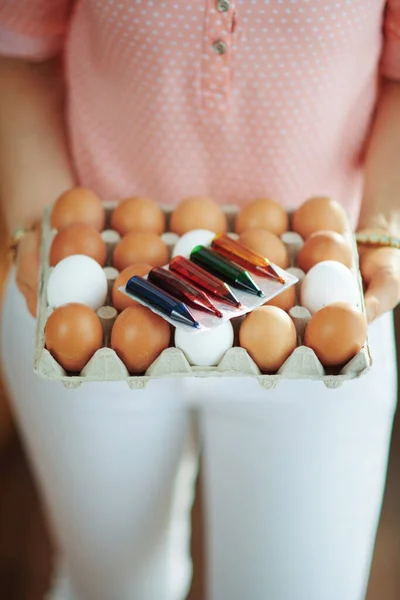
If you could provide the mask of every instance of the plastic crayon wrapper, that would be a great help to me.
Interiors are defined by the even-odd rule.
[[[193,335],[213,329],[219,326],[224,322],[233,318],[244,315],[261,306],[288,288],[297,283],[298,279],[293,275],[274,265],[274,267],[285,280],[285,285],[273,279],[258,276],[254,275],[253,278],[264,294],[264,297],[262,297],[236,289],[235,294],[241,304],[240,308],[233,306],[221,301],[214,297],[212,299],[213,304],[222,314],[222,318],[191,307],[190,311],[199,324],[199,328],[194,328],[184,324],[174,321],[150,306],[148,308],[166,320],[175,327],[186,331],[190,331]],[[126,291],[125,287],[122,287],[118,290],[140,303],[146,305],[143,301]],[[164,267],[168,270],[168,264]]]

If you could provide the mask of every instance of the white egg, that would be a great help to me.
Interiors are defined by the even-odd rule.
[[[84,304],[96,311],[105,304],[108,290],[107,279],[105,272],[97,262],[88,256],[80,255],[72,255],[62,260],[55,266],[50,275],[47,286],[47,300],[50,307],[55,308],[67,303],[74,302]]]
[[[357,308],[361,308],[361,301],[360,290],[356,279],[352,272],[344,265],[336,261],[323,261],[312,267],[303,280],[301,286],[301,305],[309,310],[313,314],[321,308],[330,304],[337,302],[348,302]]]
[[[172,254],[172,258],[178,256],[182,256],[186,258],[189,258],[192,251],[195,247],[199,245],[203,245],[207,246],[210,245],[216,234],[208,230],[200,229],[196,229],[198,230],[193,230],[183,235],[176,244],[173,250]]]
[[[234,338],[234,333],[232,325],[230,321],[226,321],[219,326],[209,331],[194,334],[177,327],[175,331],[175,346],[182,350],[190,364],[194,366],[217,366],[223,357],[226,351],[233,346]]]

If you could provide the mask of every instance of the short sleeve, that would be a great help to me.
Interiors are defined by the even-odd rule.
[[[400,0],[388,0],[384,20],[384,42],[381,66],[382,74],[389,79],[400,80]]]
[[[73,0],[0,0],[0,55],[37,61],[48,59],[56,55],[62,50]]]

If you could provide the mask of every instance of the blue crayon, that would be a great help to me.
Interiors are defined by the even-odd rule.
[[[176,321],[195,328],[200,328],[200,324],[196,320],[186,305],[147,280],[140,276],[135,276],[130,279],[126,285],[126,291],[141,300],[149,307],[153,307],[166,316]]]

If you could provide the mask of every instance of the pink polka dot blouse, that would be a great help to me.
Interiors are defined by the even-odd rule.
[[[118,199],[134,194],[147,195],[163,203],[176,203],[185,196],[210,195],[221,203],[240,204],[259,196],[269,196],[292,208],[311,195],[330,194],[348,207],[355,219],[358,211],[362,184],[362,154],[374,110],[380,72],[393,79],[400,78],[400,0],[270,0],[25,0],[0,0],[0,53],[40,61],[64,51],[69,94],[68,114],[72,152],[82,184],[93,188],[105,198]]]

